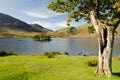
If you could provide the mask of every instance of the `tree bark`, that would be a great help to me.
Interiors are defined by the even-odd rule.
[[[99,36],[98,39],[100,45],[99,50],[98,58],[98,62],[97,73],[100,74],[107,74],[105,75],[110,76],[112,72],[112,66],[111,68],[112,61],[111,63],[112,59],[112,52],[113,48],[114,34],[114,29],[111,27],[107,27],[107,31],[105,32],[104,33],[106,33],[108,34],[106,36],[105,35],[106,34],[103,34],[103,31],[102,33],[101,31],[102,34],[101,35],[102,36],[105,36],[103,39],[102,37]]]
[[[112,68],[111,66],[112,62],[111,64],[112,58],[112,52],[113,48],[114,34],[114,27],[112,26],[107,26],[106,24],[102,24],[99,20],[100,19],[96,18],[96,14],[95,11],[91,11],[90,14],[90,18],[93,25],[96,31],[98,36],[97,36],[99,48],[98,59],[98,64],[96,72],[98,74],[107,74],[105,75],[110,76],[112,72]]]

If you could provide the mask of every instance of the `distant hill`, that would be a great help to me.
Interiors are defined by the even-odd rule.
[[[52,32],[52,30],[45,28],[43,26],[36,24],[28,24],[33,27],[32,28],[36,29],[42,32]]]
[[[96,37],[96,33],[90,34],[89,35],[88,28],[89,27],[93,24],[87,24],[87,23],[83,25],[76,27],[70,27],[72,28],[68,27],[57,30],[53,32],[52,30],[47,29],[40,25],[36,24],[28,24],[24,22],[9,15],[8,15],[1,13],[0,14],[0,37],[33,37],[35,35],[39,34],[41,32],[50,32],[46,34],[48,34],[53,36],[54,37]],[[116,33],[115,36],[120,38],[120,24],[119,26],[116,31],[117,31],[117,35]]]
[[[88,27],[91,27],[93,25],[89,23],[90,24],[86,23],[86,24],[76,27],[70,27],[72,28],[68,27],[57,30],[56,31],[51,33],[52,36],[57,37],[77,37],[75,38],[80,37],[84,37],[82,38],[89,37],[96,37],[97,36],[96,33],[97,32],[91,33],[88,32]],[[120,26],[116,29],[117,33],[115,33],[115,37],[119,37],[120,39]]]
[[[39,25],[35,24],[30,25],[24,22],[9,15],[8,15],[1,13],[0,14],[0,31],[3,31],[7,29],[14,30],[18,30],[30,32],[43,32],[52,31],[50,30],[49,30]]]
[[[88,30],[88,26],[91,26],[91,24],[86,24],[76,27],[70,27],[72,28],[69,27],[63,28],[55,31],[50,34],[53,35],[55,37],[95,37],[96,36],[94,32],[94,34],[89,34]]]

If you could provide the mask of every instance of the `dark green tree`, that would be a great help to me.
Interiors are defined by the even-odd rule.
[[[70,21],[71,23],[72,19],[75,19],[75,21],[79,21],[80,19],[84,19],[89,22],[91,22],[98,36],[97,36],[99,48],[98,59],[98,64],[97,68],[96,73],[101,74],[107,74],[105,75],[110,76],[112,72],[111,64],[112,58],[112,54],[114,38],[114,33],[120,22],[120,0],[53,0],[48,6],[49,9],[59,13],[63,13],[68,12],[67,24],[70,25]]]

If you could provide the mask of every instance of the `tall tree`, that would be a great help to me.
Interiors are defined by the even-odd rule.
[[[80,19],[84,19],[92,23],[97,34],[98,43],[99,47],[98,60],[98,64],[97,68],[96,73],[101,74],[107,74],[105,75],[110,76],[112,72],[111,64],[112,58],[112,54],[114,38],[114,33],[120,22],[120,0],[53,0],[48,6],[49,9],[59,13],[63,13],[67,12],[69,13],[68,15],[67,24],[70,25],[71,19],[75,19],[75,21],[79,21]]]

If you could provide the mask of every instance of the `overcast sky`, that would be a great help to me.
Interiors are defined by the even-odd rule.
[[[35,23],[39,23],[38,24],[43,26],[44,27],[49,29],[56,30],[61,28],[66,27],[66,25],[67,13],[61,14],[56,13],[51,11],[47,9],[47,6],[51,0],[0,0],[0,13],[2,13],[10,15],[23,21],[29,24]],[[79,22],[74,22],[70,25],[75,26],[80,25],[84,23],[84,21],[82,20],[78,23]]]

